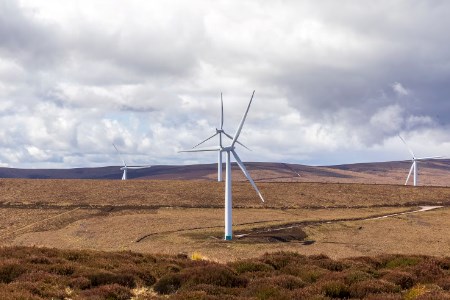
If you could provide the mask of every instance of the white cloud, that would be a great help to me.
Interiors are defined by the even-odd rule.
[[[392,87],[395,93],[399,96],[406,96],[410,94],[410,93],[401,83],[397,82],[396,82],[392,84]]]
[[[401,128],[404,122],[403,115],[403,109],[398,105],[391,105],[386,107],[380,108],[370,119],[370,124],[383,132],[389,133],[393,133],[398,132]]]
[[[225,129],[233,135],[252,92],[256,88],[255,99],[241,138],[254,152],[242,152],[243,159],[316,163],[343,163],[356,160],[389,159],[397,132],[406,133],[413,144],[424,135],[429,135],[430,147],[443,147],[450,136],[447,132],[450,124],[449,85],[450,46],[445,37],[450,21],[446,17],[450,4],[443,2],[378,1],[373,3],[348,1],[227,1],[183,0],[153,1],[132,0],[125,3],[114,1],[4,0],[0,8],[0,163],[16,167],[57,166],[62,167],[119,164],[111,143],[116,142],[132,163],[178,163],[215,161],[215,155],[204,157],[175,153],[180,149],[191,147],[214,132],[219,123],[220,91],[224,95]]]

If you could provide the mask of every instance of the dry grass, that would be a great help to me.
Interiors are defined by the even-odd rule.
[[[103,180],[54,180],[0,179],[0,188],[2,192],[0,200],[0,205],[41,205],[103,207],[108,205],[130,207],[223,207],[224,183],[205,181],[176,181],[166,180],[162,181],[138,180],[121,181]],[[245,208],[260,207],[277,208],[310,208],[333,207],[357,207],[407,205],[418,204],[450,204],[450,187],[414,187],[398,185],[379,185],[332,183],[273,183],[261,182],[257,184],[266,199],[266,203],[262,204],[249,183],[245,182],[233,182],[233,188],[234,206]]]
[[[250,258],[268,252],[283,250],[295,251],[303,254],[326,253],[334,258],[364,255],[374,255],[386,253],[422,254],[439,256],[449,252],[450,238],[446,231],[450,224],[450,210],[446,209],[376,220],[358,221],[362,218],[402,211],[406,208],[385,207],[383,208],[348,209],[291,209],[287,210],[267,209],[234,209],[234,229],[236,233],[251,230],[296,223],[303,227],[308,236],[307,240],[315,242],[309,246],[296,243],[257,243],[236,239],[231,242],[222,242],[223,230],[223,209],[201,209],[163,208],[146,213],[141,211],[136,214],[133,210],[114,212],[101,216],[88,216],[55,229],[56,218],[48,221],[49,230],[45,230],[45,222],[38,224],[36,228],[30,227],[3,241],[5,245],[32,245],[74,249],[93,249],[110,251],[129,250],[147,253],[160,253],[171,254],[199,252],[204,256],[216,261],[234,260],[240,258]],[[353,220],[349,221],[335,222],[340,219]],[[64,214],[63,218],[71,218]]]
[[[236,233],[295,224],[307,233],[308,246],[297,242],[283,243],[262,243],[260,239],[252,241],[235,239],[231,242],[223,242],[223,183],[200,181],[138,181],[72,180],[12,180],[2,179],[0,183],[2,194],[0,198],[0,242],[4,245],[44,246],[71,249],[92,249],[110,251],[130,250],[144,253],[187,254],[198,252],[213,261],[232,261],[243,258],[250,258],[280,249],[305,254],[317,254],[324,253],[334,258],[391,253],[418,254],[440,256],[450,253],[450,238],[445,229],[450,227],[450,212],[448,208],[427,212],[377,220],[361,221],[365,218],[415,209],[418,203],[448,205],[450,200],[450,188],[430,187],[417,188],[387,185],[297,183],[258,183],[267,201],[263,206],[248,183],[234,182],[234,229]]]

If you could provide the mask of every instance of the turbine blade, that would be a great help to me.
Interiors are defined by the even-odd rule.
[[[261,194],[253,180],[248,172],[246,168],[235,151],[233,149],[232,151],[233,155],[235,158],[237,163],[246,177],[249,181],[255,190],[262,201],[263,203],[264,201],[264,199]]]
[[[231,147],[233,147],[237,140],[240,134],[244,123],[247,115],[250,108],[255,91],[253,91],[252,95],[250,100],[246,111],[235,134],[232,142]]]
[[[445,157],[441,156],[434,156],[432,157],[423,157],[414,159],[417,161],[422,160],[431,160],[438,159],[442,159]]]
[[[215,133],[215,134],[209,137],[201,142],[197,144],[193,147],[191,148],[193,149],[209,140],[216,136],[218,133]]]
[[[221,94],[221,122],[220,129],[223,129],[224,117],[223,104],[222,91]]]
[[[150,165],[146,165],[148,166],[128,166],[127,169],[141,169],[153,167]]]
[[[250,149],[242,143],[238,141],[235,142],[237,143],[245,148],[250,151],[253,151]],[[223,131],[224,134],[231,140],[233,140],[232,136],[227,133]]]
[[[126,164],[123,158],[122,157],[120,152],[114,143],[112,143],[112,144],[117,152],[119,156],[119,157],[122,161],[124,166],[126,167]]]
[[[184,150],[178,151],[179,152],[196,152],[213,151],[220,151],[221,149],[221,147],[216,146],[214,147],[210,147],[200,148]]]
[[[224,131],[223,130],[223,134],[227,136],[230,140],[233,140],[233,137]]]
[[[399,135],[401,134],[398,134],[399,137],[405,145],[408,150],[412,156],[414,159],[415,157],[415,156],[412,150],[408,145],[404,139]]]
[[[414,168],[414,162],[411,166],[409,173],[406,180],[405,184],[406,186],[412,173]]]

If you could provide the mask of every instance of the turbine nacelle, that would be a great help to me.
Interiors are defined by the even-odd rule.
[[[233,146],[229,146],[227,147],[221,147],[219,151],[223,152],[234,151],[235,147]]]

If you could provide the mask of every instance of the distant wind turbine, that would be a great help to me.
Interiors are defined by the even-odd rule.
[[[399,135],[398,134],[399,137],[405,145],[412,157],[412,164],[408,175],[406,180],[405,185],[407,185],[410,178],[411,174],[413,174],[413,185],[416,186],[418,185],[419,181],[418,166],[418,162],[427,160],[440,159],[444,157],[440,156],[428,157],[417,158],[412,150],[408,145],[404,139]]]
[[[219,143],[218,147],[222,147],[222,134],[229,138],[231,140],[233,140],[233,137],[224,131],[223,127],[224,123],[224,116],[223,103],[222,92],[221,95],[221,107],[220,128],[216,128],[216,133],[199,143],[192,148],[193,149],[194,149],[199,146],[211,139],[217,136],[219,136]],[[223,175],[222,166],[223,162],[222,161],[222,151],[218,151],[218,181],[221,182],[222,180],[222,173]],[[248,150],[251,150],[238,141],[236,142]]]
[[[214,147],[202,148],[186,150],[179,152],[194,152],[213,151],[226,152],[226,169],[225,192],[225,240],[232,240],[232,195],[231,160],[231,155],[233,155],[237,163],[246,177],[248,179],[262,201],[264,203],[264,199],[261,194],[253,180],[235,150],[235,144],[238,143],[238,139],[240,134],[247,115],[250,108],[255,91],[253,91],[251,98],[246,111],[244,115],[234,136],[231,138],[232,140],[230,145],[225,147],[221,145]]]
[[[131,169],[140,169],[152,167],[150,165],[142,166],[127,166],[127,165],[120,152],[114,143],[111,145],[113,145],[123,163],[123,167],[120,168],[120,170],[123,170],[122,180],[127,180],[127,171]]]

